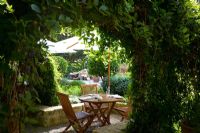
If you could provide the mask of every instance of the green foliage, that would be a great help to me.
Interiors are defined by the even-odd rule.
[[[37,68],[38,64],[42,64],[46,55],[45,49],[45,45],[42,41],[38,41],[43,38],[43,33],[45,30],[41,27],[45,27],[39,21],[36,14],[32,11],[29,4],[25,2],[20,1],[4,1],[6,5],[0,3],[0,39],[1,43],[0,50],[0,87],[1,93],[0,97],[1,103],[1,108],[0,113],[2,118],[2,124],[4,127],[0,129],[0,132],[5,129],[9,132],[21,132],[22,126],[26,122],[28,110],[28,106],[30,107],[32,106],[26,102],[33,102],[38,95],[33,95],[32,90],[34,85],[40,83],[40,78],[38,74]],[[29,91],[35,98],[31,99],[25,96]],[[26,100],[21,100],[24,96]]]
[[[117,73],[119,68],[120,59],[118,59],[119,55],[118,57],[117,53],[111,52],[113,53],[106,52],[102,53],[101,51],[90,51],[89,55],[88,56],[88,66],[89,74],[97,76],[106,76],[108,72],[109,57],[108,57],[110,53],[110,69],[112,75],[113,73],[113,75]]]
[[[37,96],[32,94],[36,93],[34,92],[33,91],[31,95],[31,93],[27,91],[28,92],[23,93],[25,94],[20,94],[20,100],[22,104],[18,104],[17,108],[18,112],[20,109],[20,113],[21,121],[22,119],[23,123],[34,124],[38,122],[35,120],[33,115],[35,115],[35,113],[39,111],[34,101],[38,99],[36,99],[37,97],[34,98],[34,96]],[[25,125],[20,125],[23,126]]]
[[[80,50],[75,53],[70,53],[56,54],[56,56],[58,56],[62,57],[66,60],[67,64],[67,68],[65,72],[65,75],[64,76],[68,75],[68,74],[73,72],[77,72],[85,68],[85,57],[86,55],[82,52],[84,51]]]
[[[67,74],[68,70],[67,72],[68,64],[70,63],[66,62],[68,61],[63,58],[64,57],[59,56],[52,56],[53,59],[56,64],[53,65],[57,68],[58,72],[60,72],[62,77]]]
[[[80,96],[81,94],[81,90],[80,86],[62,86],[62,91],[66,93],[67,94],[71,95]]]
[[[6,7],[6,11],[4,8],[3,11],[1,7],[0,12],[1,13],[3,14],[4,13],[10,12],[8,13],[13,13],[14,11],[12,5],[11,5],[6,1],[8,0],[1,0],[0,2],[0,6],[5,6]]]
[[[74,72],[77,72],[83,69],[84,69],[84,64],[83,66],[84,61],[80,60],[69,64],[67,70],[67,74]]]
[[[130,82],[131,84],[130,80],[131,81],[129,77],[117,76],[111,76],[110,79],[110,86],[111,90],[110,88],[110,93],[114,94],[118,94],[122,96],[125,96],[123,95],[127,94],[128,89]],[[106,78],[104,78],[102,84],[102,85],[104,92],[106,92],[108,85],[108,79]]]
[[[66,78],[62,78],[61,82],[60,80],[61,85],[72,86],[81,86],[79,85],[84,84],[84,82],[79,80],[69,80]]]
[[[35,84],[35,89],[37,90],[39,97],[39,98],[41,102],[40,104],[45,105],[50,105],[48,106],[56,105],[58,104],[58,100],[56,94],[56,90],[58,90],[57,82],[56,81],[54,77],[54,69],[53,65],[49,59],[48,59],[42,64],[38,65],[37,70],[38,70],[38,74],[41,79],[41,82],[39,84]]]
[[[80,50],[75,53],[70,53],[56,54],[56,56],[58,56],[62,57],[68,62],[67,69],[65,73],[66,74],[65,76],[72,72],[77,72],[85,68],[86,67],[85,64],[86,60],[85,56],[87,56],[82,52],[84,51]]]
[[[188,87],[187,83],[192,79],[194,90],[200,89],[197,85],[198,80],[197,75],[198,71],[194,65],[195,64],[199,64],[199,44],[192,39],[195,35],[199,39],[199,27],[195,30],[189,26],[194,25],[199,25],[198,21],[195,22],[193,14],[189,9],[194,7],[191,5],[187,5],[190,1],[185,2],[181,1],[180,3],[166,2],[154,2],[153,5],[147,3],[146,11],[150,10],[148,15],[144,16],[147,20],[145,26],[151,34],[145,34],[148,36],[139,35],[140,42],[136,42],[136,48],[134,51],[134,64],[132,69],[134,82],[133,83],[132,93],[133,99],[133,110],[132,121],[129,122],[129,132],[172,132],[176,132],[173,123],[177,123],[181,118],[182,109],[181,108],[182,101],[187,94]],[[193,52],[192,58],[195,58],[195,61],[189,57]],[[160,18],[156,20],[156,16],[160,16]],[[150,38],[153,43],[148,41]],[[194,51],[193,47],[197,47]],[[150,9],[152,5],[154,8]],[[188,41],[188,34],[190,38]]]
[[[88,60],[88,71],[89,69],[88,73],[91,75],[100,76],[105,76],[107,71],[107,70],[101,58],[95,58],[97,57],[101,57],[97,55],[95,56],[90,56]]]
[[[81,95],[81,90],[80,85],[85,83],[83,82],[78,80],[76,81],[77,80],[70,81],[64,78],[61,80],[61,92],[62,90],[65,94],[66,93],[70,95],[74,95],[79,96]]]
[[[133,113],[126,132],[148,133],[175,132],[174,126],[181,118],[180,114],[182,113],[181,106],[183,102],[191,92],[188,86],[189,82],[193,91],[199,90],[199,70],[200,66],[199,47],[200,30],[199,11],[199,5],[194,5],[191,0],[180,0],[176,1],[170,0],[152,1],[128,0],[120,1],[122,0],[74,1],[39,1],[33,0],[29,1],[19,0],[7,1],[5,0],[0,2],[0,40],[1,44],[0,51],[0,75],[1,101],[1,106],[5,119],[2,123],[6,123],[4,128],[10,132],[19,131],[20,118],[15,110],[17,104],[24,106],[23,101],[18,101],[20,92],[16,89],[19,81],[25,81],[29,84],[30,88],[34,85],[42,82],[38,75],[42,73],[41,64],[46,63],[45,44],[38,41],[42,39],[52,37],[54,32],[56,33],[64,27],[70,26],[73,29],[78,28],[72,32],[86,37],[87,43],[93,43],[98,42],[102,51],[111,46],[115,46],[117,42],[126,49],[126,53],[132,62],[132,87]],[[95,28],[99,36],[95,37],[93,32]],[[46,70],[44,73],[50,74]]]
[[[83,13],[83,18],[88,24],[86,29],[82,30],[85,36],[92,35],[92,31],[96,25],[100,36],[98,41],[104,48],[114,45],[112,42],[120,40],[122,46],[126,48],[126,54],[132,59],[132,86],[133,114],[129,123],[127,132],[136,132],[140,133],[147,132],[151,133],[168,132],[176,132],[173,124],[178,122],[181,118],[182,109],[181,109],[182,101],[187,94],[187,90],[188,88],[186,83],[191,81],[195,91],[199,89],[198,79],[199,56],[199,38],[200,36],[199,5],[196,5],[189,0],[171,1],[120,1],[116,2],[112,1],[99,1],[98,5],[94,5],[87,1],[80,9],[85,9],[87,15]],[[94,43],[95,39],[90,42]],[[95,14],[100,14],[97,16],[93,15]],[[90,8],[83,8],[88,6]]]
[[[60,71],[58,71],[58,66],[59,68],[58,64],[54,58],[51,57],[53,56],[48,56],[49,59],[53,67],[54,78],[56,85],[56,86],[59,90],[59,83],[62,77],[62,73],[61,75]]]
[[[199,95],[198,97],[189,102],[186,106],[183,107],[185,107],[184,112],[185,110],[184,115],[184,123],[185,121],[187,125],[193,128],[194,128],[195,131],[198,132],[200,131],[200,102]]]

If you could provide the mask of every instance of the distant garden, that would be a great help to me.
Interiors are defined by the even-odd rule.
[[[60,91],[68,94],[74,96],[79,96],[81,95],[80,85],[86,83],[83,81],[91,80],[95,83],[95,82],[99,84],[99,92],[104,93],[106,92],[108,85],[108,61],[107,56],[108,58],[108,52],[102,54],[98,51],[78,51],[78,53],[73,53],[73,55],[71,53],[55,54],[50,55],[48,59],[45,64],[39,68],[41,74],[40,76],[43,84],[39,84],[35,87],[37,91],[40,100],[39,104],[52,106],[53,105],[58,105],[58,101],[57,97],[55,93],[56,91]],[[110,65],[111,75],[110,79],[111,85],[111,94],[117,94],[125,96],[129,86],[130,82],[130,72],[128,72],[128,65],[129,67],[128,61],[125,62],[126,59],[120,58],[119,57],[122,51],[122,49],[118,54],[114,53],[111,54]],[[88,74],[88,79],[83,79],[77,78],[74,80],[70,78],[70,73],[77,73],[84,69]],[[75,98],[72,102],[78,102],[76,97]],[[98,81],[93,81],[95,77],[98,78]],[[69,58],[69,56],[75,56],[73,58]],[[120,70],[120,64],[121,66],[123,70]],[[98,82],[101,80],[101,83]],[[52,79],[50,83],[50,79]]]

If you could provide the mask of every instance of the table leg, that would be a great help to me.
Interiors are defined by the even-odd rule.
[[[102,124],[102,126],[106,125],[106,123],[110,125],[111,124],[110,121],[110,115],[113,108],[116,102],[111,102],[111,105],[108,110],[104,109],[101,109],[101,107],[103,103],[97,103],[94,105],[94,104],[90,103],[89,104],[92,109],[92,110],[94,114],[98,119],[98,122],[99,120]],[[104,113],[107,111],[107,114]],[[96,108],[94,107],[95,106],[96,106]]]
[[[116,102],[112,102],[107,114],[106,118],[106,122],[109,124],[111,124],[110,121],[110,115],[113,108]]]
[[[105,123],[104,120],[100,118],[102,117],[102,114],[101,111],[103,110],[101,108],[102,103],[97,103],[97,104],[89,103],[90,107],[93,109],[91,110],[94,114],[95,117],[97,117],[98,121],[100,121],[102,123],[102,125],[106,125],[104,124]],[[96,106],[94,107],[94,106]],[[95,108],[96,107],[96,108]],[[100,113],[100,114],[99,114]]]
[[[105,113],[107,110],[106,109],[102,109],[101,106],[104,104],[102,103],[95,103],[97,104],[92,103],[94,104],[90,103],[89,104],[92,109],[92,111],[97,118],[99,122],[100,121],[102,125],[103,126],[107,124],[105,123],[109,123],[107,119],[109,115],[106,116],[105,114]],[[111,112],[109,110],[111,109],[109,108],[108,112]]]

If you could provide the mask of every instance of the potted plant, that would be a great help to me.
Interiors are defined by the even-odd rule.
[[[182,133],[199,133],[200,131],[200,102],[199,93],[198,96],[192,100],[191,100],[188,102],[184,112],[184,117],[181,123],[181,125]]]

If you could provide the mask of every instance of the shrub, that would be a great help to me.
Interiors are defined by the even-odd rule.
[[[81,90],[80,86],[69,86],[71,87],[66,87],[65,89],[65,93],[70,94],[68,95],[73,95],[80,96],[81,94]]]
[[[103,53],[99,51],[92,51],[94,52],[90,52],[88,56],[88,70],[90,71],[88,71],[90,75],[101,76],[105,76],[107,74],[108,68],[108,64],[110,63],[110,70],[111,74],[115,74],[117,73],[119,69],[119,65],[120,61],[118,57],[117,59],[117,55],[114,55],[117,53],[112,52],[114,53],[109,53],[107,52]],[[110,61],[109,63],[108,57],[110,55],[111,55],[110,60]]]
[[[70,74],[72,72],[77,72],[83,69],[84,69],[84,62],[86,61],[82,60],[78,60],[75,62],[70,62],[70,63],[67,68],[67,72],[66,75]]]
[[[40,104],[44,105],[53,106],[51,105],[56,105],[58,104],[58,100],[56,94],[57,87],[57,83],[54,77],[54,68],[52,64],[48,58],[43,64],[39,64],[37,67],[38,74],[40,78],[40,83],[35,84],[34,86],[38,93],[39,97],[39,98],[41,102]]]
[[[64,57],[58,56],[52,56],[52,60],[53,59],[55,64],[53,65],[55,65],[57,70],[61,73],[62,76],[66,75],[68,71],[67,72],[68,63],[69,65],[68,61],[63,58]]]
[[[81,90],[80,85],[83,84],[84,84],[84,82],[77,80],[72,81],[68,80],[65,78],[64,77],[61,81],[61,88],[63,92],[68,94],[71,95],[75,95],[80,96],[81,94]]]
[[[112,76],[110,79],[110,88],[111,88],[110,90],[112,94],[118,94],[124,96],[128,90],[129,82],[130,84],[130,79],[127,77],[116,76]],[[108,78],[104,78],[102,84],[103,90],[106,91],[108,86]]]
[[[81,86],[79,85],[84,84],[84,82],[79,80],[69,80],[66,78],[62,78],[60,82],[61,85],[74,86]]]
[[[102,60],[94,58],[90,58],[88,61],[88,70],[90,71],[88,71],[90,75],[101,76],[102,76],[106,75],[107,69],[106,69],[104,64]]]

